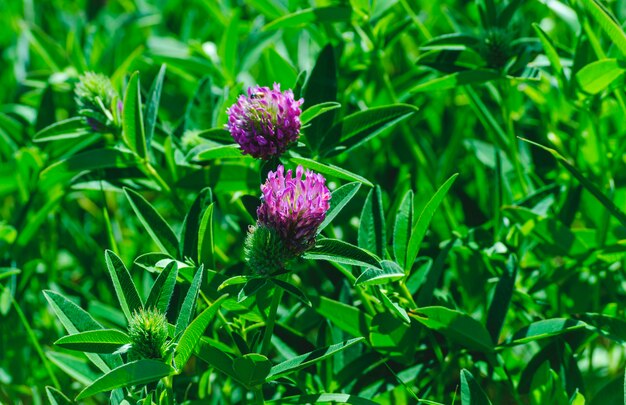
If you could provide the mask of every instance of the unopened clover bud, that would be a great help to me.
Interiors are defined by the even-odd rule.
[[[165,315],[155,308],[149,308],[147,309],[141,309],[135,312],[129,321],[128,332],[132,342],[132,346],[130,350],[130,354],[133,358],[146,359],[163,359],[167,353],[168,347],[168,323]]]
[[[109,78],[104,75],[91,72],[88,72],[80,77],[75,89],[75,98],[78,108],[79,114],[87,118],[87,121],[94,131],[99,132],[105,132],[118,127],[121,125],[121,114],[123,105]]]

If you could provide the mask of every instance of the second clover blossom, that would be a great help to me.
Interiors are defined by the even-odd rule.
[[[249,88],[246,95],[240,95],[237,102],[228,109],[228,122],[226,126],[235,140],[240,146],[243,153],[248,154],[256,158],[267,159],[278,156],[285,152],[289,146],[296,142],[300,133],[301,123],[300,118],[303,99],[295,100],[292,90],[281,92],[279,84],[274,83],[273,89],[258,86]]]
[[[285,270],[286,263],[299,256],[314,245],[319,227],[324,220],[329,209],[331,194],[325,184],[325,178],[321,175],[309,170],[305,172],[302,166],[298,166],[294,176],[292,170],[288,170],[286,174],[283,166],[279,165],[275,172],[269,172],[266,182],[260,187],[263,194],[261,204],[257,210],[258,221],[256,227],[251,227],[246,239],[245,250],[246,262],[258,274],[266,275]]]
[[[324,220],[330,205],[331,194],[325,184],[325,179],[322,175],[309,170],[305,173],[302,166],[298,166],[294,177],[292,170],[288,170],[285,176],[283,165],[279,165],[276,172],[269,172],[266,182],[261,187],[263,198],[261,205],[257,208],[258,223],[277,232],[287,247],[296,255],[301,253],[315,243],[318,228]]]

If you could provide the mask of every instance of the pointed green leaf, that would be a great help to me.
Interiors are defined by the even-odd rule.
[[[181,370],[187,362],[200,338],[204,333],[209,323],[216,314],[222,304],[228,297],[228,295],[223,295],[207,308],[186,328],[177,345],[174,356],[174,363],[177,369]]]
[[[403,269],[396,263],[388,260],[384,260],[380,262],[381,268],[368,268],[356,279],[355,285],[368,285],[383,284],[403,278],[405,274]]]
[[[121,307],[127,320],[130,321],[133,313],[143,307],[142,301],[138,293],[135,285],[129,272],[120,258],[112,251],[106,249],[105,256],[105,262],[113,283],[116,294]]]
[[[410,92],[414,93],[438,91],[451,89],[459,86],[471,84],[480,84],[497,79],[502,77],[499,72],[491,70],[464,70],[430,80],[419,84],[412,88]]]
[[[505,345],[508,346],[516,345],[560,335],[568,332],[586,327],[585,323],[577,320],[562,318],[553,318],[534,322],[523,328],[517,332],[510,338],[506,341]]]
[[[461,369],[461,405],[491,405],[491,402],[482,389],[475,380],[472,374],[466,369]]]
[[[440,333],[455,342],[469,349],[485,352],[492,352],[494,349],[492,340],[488,332],[482,324],[468,315],[461,312],[443,307],[434,306],[432,307],[424,307],[408,314],[413,318],[427,327]]]
[[[405,271],[408,271],[409,266],[406,261],[407,249],[410,238],[413,225],[413,220],[414,212],[413,203],[414,195],[412,190],[408,190],[404,196],[401,202],[396,215],[395,224],[393,234],[393,249],[396,260]]]
[[[294,285],[290,283],[276,278],[272,278],[271,281],[276,285],[281,288],[294,297],[299,300],[306,305],[310,307],[312,305],[311,302],[306,295],[301,289]]]
[[[34,136],[33,141],[36,142],[48,142],[69,139],[74,139],[86,136],[92,134],[92,130],[87,124],[85,117],[75,117],[57,122],[42,129]]]
[[[169,225],[149,202],[145,198],[135,191],[127,188],[124,188],[128,201],[142,224],[146,230],[162,251],[174,257],[178,257],[178,240],[174,232]]]
[[[191,258],[194,262],[198,262],[199,254],[199,230],[201,226],[201,220],[206,210],[211,209],[213,196],[211,188],[206,187],[199,192],[192,205],[185,217],[181,230],[180,250],[183,258]]]
[[[243,381],[238,380],[238,376],[233,369],[233,360],[230,355],[221,350],[217,347],[213,345],[211,341],[205,338],[201,338],[195,349],[195,355],[200,359],[210,365],[210,366],[232,378],[243,385]]]
[[[41,172],[40,177],[40,189],[45,190],[58,186],[61,184],[68,184],[73,180],[82,172],[113,168],[118,169],[128,168],[136,166],[136,158],[133,154],[116,149],[95,149],[84,152],[78,153],[51,165]]]
[[[271,22],[262,28],[265,31],[291,27],[301,27],[310,24],[318,24],[332,22],[350,21],[352,11],[352,7],[338,6],[325,7],[311,8],[297,11],[291,14],[285,15]]]
[[[386,308],[395,316],[403,321],[406,325],[410,325],[410,318],[406,310],[400,306],[397,302],[392,301],[387,294],[380,288],[380,295],[381,301]]]
[[[412,230],[407,250],[406,263],[406,267],[409,271],[416,259],[422,242],[434,214],[437,209],[442,202],[445,196],[456,179],[459,174],[454,174],[441,186],[425,206]]]
[[[561,61],[553,42],[547,34],[541,29],[540,25],[536,23],[531,23],[538,36],[541,42],[544,49],[544,52],[550,63],[557,77],[561,80],[561,84],[563,84],[565,79],[563,68]]]
[[[346,242],[336,239],[320,239],[313,248],[309,249],[302,257],[306,259],[319,260],[327,260],[333,262],[351,265],[359,266],[380,268],[379,259],[371,253],[365,250]]]
[[[317,117],[327,112],[332,111],[341,107],[340,103],[330,101],[332,102],[324,102],[308,107],[301,115],[301,122],[303,126]]]
[[[256,275],[251,275],[247,276],[239,275],[240,276],[235,276],[227,279],[219,285],[218,290],[218,291],[229,286],[234,285],[244,284],[249,281],[253,279],[257,279],[260,277]]]
[[[209,129],[203,130],[197,133],[198,137],[210,140],[215,142],[224,144],[233,142],[233,138],[229,131],[223,128],[211,128]]]
[[[246,387],[253,387],[264,383],[272,367],[271,363],[266,356],[256,353],[250,353],[234,359],[232,365],[233,370],[239,381],[243,382]]]
[[[156,381],[173,373],[175,371],[170,366],[160,361],[148,359],[143,359],[127,363],[110,371],[96,380],[90,385],[81,391],[76,398],[77,401],[91,396],[101,392],[110,391],[117,388],[141,385]]]
[[[164,78],[167,65],[163,64],[160,69],[151,86],[146,102],[146,113],[144,122],[146,143],[148,148],[150,147],[156,125],[158,113]]]
[[[211,161],[211,160],[227,158],[241,158],[242,154],[240,146],[236,144],[230,144],[226,145],[217,145],[203,150],[196,154],[192,157],[187,158],[195,163],[203,163]]]
[[[350,181],[357,181],[371,187],[375,186],[370,181],[360,176],[339,167],[329,164],[323,164],[311,159],[296,157],[292,157],[288,159],[296,165],[301,165],[305,168],[311,169],[319,173]]]
[[[84,310],[60,294],[50,290],[45,290],[44,296],[63,325],[69,334],[74,334],[91,330],[99,330],[104,328],[97,322]],[[120,355],[99,355],[87,353],[87,357],[103,372],[108,372],[112,368],[116,367],[122,363]]]
[[[66,396],[60,391],[55,388],[46,385],[46,394],[48,398],[50,405],[71,405],[73,402]]]
[[[0,280],[4,279],[2,278],[7,278],[21,273],[21,271],[20,269],[12,268],[0,268]]]
[[[318,297],[312,296],[310,298],[314,308],[321,316],[327,319],[340,329],[356,337],[363,337],[368,335],[372,321],[372,317],[358,308],[324,297]]]
[[[626,35],[615,17],[611,15],[607,9],[595,0],[582,0],[582,3],[598,24],[610,38],[612,43],[619,49],[623,57],[626,57]]]
[[[386,231],[385,220],[382,203],[382,192],[380,186],[376,185],[374,189],[370,191],[367,197],[361,213],[358,235],[358,246],[376,254],[380,257],[385,257],[386,243]]]
[[[113,353],[122,346],[131,342],[130,337],[121,331],[110,329],[104,329],[81,332],[66,336],[57,340],[54,344],[66,349],[94,353]]]
[[[193,280],[182,305],[177,321],[174,335],[177,336],[185,330],[189,324],[195,311],[196,303],[203,277],[203,265],[200,265],[194,276]]]
[[[198,261],[212,269],[215,268],[213,228],[213,218],[214,206],[212,202],[204,212],[201,219],[198,231]]]
[[[589,63],[576,72],[576,80],[581,89],[586,93],[594,95],[603,91],[611,85],[615,81],[623,77],[626,70],[626,64],[619,60],[612,58],[607,58]]]
[[[271,368],[271,371],[267,377],[267,381],[271,381],[282,376],[287,375],[301,369],[309,366],[336,354],[359,342],[364,341],[364,338],[359,337],[335,344],[322,348],[317,349],[313,351],[290,359],[276,365]]]
[[[491,337],[494,342],[498,342],[500,337],[500,333],[508,312],[511,299],[514,289],[518,266],[517,259],[514,255],[511,255],[507,262],[502,275],[496,286],[495,292],[489,308],[486,325]]]
[[[147,158],[147,148],[143,120],[141,104],[141,98],[139,82],[139,72],[134,72],[129,80],[126,90],[123,106],[123,137],[128,147],[140,157],[144,159]]]
[[[178,266],[176,262],[172,261],[167,265],[155,280],[145,304],[145,308],[157,308],[160,312],[164,314],[167,312],[172,294],[176,283],[176,278],[178,274]]]
[[[247,281],[243,287],[240,291],[237,298],[237,303],[240,303],[253,296],[267,284],[267,280],[264,278],[254,277]]]
[[[346,152],[357,147],[408,118],[414,114],[418,109],[414,106],[406,104],[396,104],[377,107],[355,113],[344,118],[333,126],[324,136],[321,149],[326,156],[331,156]]]
[[[99,376],[90,366],[89,361],[84,357],[79,357],[66,353],[49,351],[45,353],[49,360],[75,380],[84,385],[89,385]],[[97,356],[93,354],[85,353],[89,356]],[[105,372],[109,372],[110,368],[107,368]]]
[[[570,398],[570,402],[569,405],[585,405],[586,400],[585,399],[585,398],[577,389],[573,396]]]
[[[612,316],[596,313],[586,313],[582,314],[578,314],[576,318],[586,323],[588,329],[595,331],[605,337],[620,343],[626,343],[626,320]]]
[[[348,203],[358,191],[361,185],[359,182],[352,182],[342,186],[333,191],[331,195],[330,206],[325,218],[318,228],[318,235],[331,222]]]

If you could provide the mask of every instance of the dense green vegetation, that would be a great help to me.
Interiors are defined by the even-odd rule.
[[[626,263],[626,35],[621,27],[626,15],[625,2],[597,0],[494,1],[356,0],[171,0],[61,1],[12,0],[0,2],[0,352],[0,403],[18,403],[236,403],[615,404],[624,402]],[[284,154],[263,160],[242,153],[227,129],[228,110],[249,87],[276,84],[302,98],[301,136]],[[298,164],[324,176],[332,197],[316,239],[293,247],[291,239],[257,221],[257,207],[262,204],[260,187],[281,164],[295,172]],[[269,97],[253,91],[243,105],[261,106]],[[277,109],[268,107],[276,125]]]

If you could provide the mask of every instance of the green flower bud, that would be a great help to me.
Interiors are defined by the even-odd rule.
[[[252,270],[258,274],[264,275],[268,275],[284,269],[288,261],[294,258],[294,254],[288,249],[276,231],[261,225],[256,226],[251,226],[247,235],[244,248],[245,260]]]
[[[482,55],[485,59],[489,67],[499,69],[504,67],[512,55],[511,43],[513,39],[511,34],[509,31],[498,28],[490,28],[483,34],[482,41],[479,49]]]
[[[167,344],[168,332],[168,323],[165,315],[155,308],[141,309],[134,313],[129,323],[128,332],[132,342],[132,346],[129,355],[134,358],[142,359],[163,359],[167,353],[169,345]]]
[[[108,77],[91,72],[88,72],[80,77],[75,89],[75,99],[79,110],[79,114],[87,118],[87,121],[94,131],[103,132],[109,129],[119,127],[121,122],[121,112],[123,104]]]

